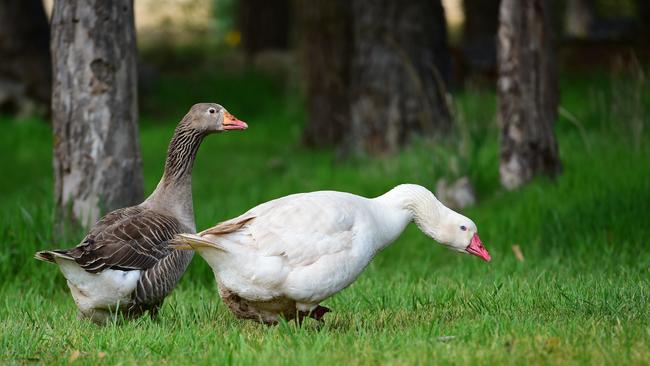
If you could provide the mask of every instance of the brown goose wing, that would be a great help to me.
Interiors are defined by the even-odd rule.
[[[187,230],[175,218],[136,206],[118,210],[108,214],[97,223],[78,246],[67,251],[66,254],[73,258],[82,268],[91,273],[97,273],[107,269],[132,270],[142,270],[150,268],[171,252],[166,243],[176,234]]]

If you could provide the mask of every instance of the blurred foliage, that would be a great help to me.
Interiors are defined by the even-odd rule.
[[[217,39],[223,40],[230,45],[236,45],[240,42],[232,42],[232,36],[238,32],[236,22],[237,0],[212,0],[214,4],[215,31]],[[229,43],[229,37],[231,38]]]
[[[626,17],[635,18],[637,14],[636,4],[638,0],[595,0],[595,9],[597,15],[603,18],[622,18]]]

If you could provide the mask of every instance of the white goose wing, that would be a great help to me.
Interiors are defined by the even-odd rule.
[[[255,251],[262,256],[281,256],[293,267],[311,265],[323,256],[352,249],[356,226],[363,213],[360,207],[364,198],[341,192],[324,191],[291,195],[262,204],[252,209],[245,214],[231,221],[248,220],[242,228],[223,237],[231,243],[244,246]]]

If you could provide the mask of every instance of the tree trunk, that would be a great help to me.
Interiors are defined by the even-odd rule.
[[[0,3],[0,61],[0,111],[12,113],[21,112],[29,112],[30,106],[37,106],[44,110],[49,111],[51,91],[51,59],[48,45],[50,36],[48,22],[43,5],[42,0],[5,0]]]
[[[499,69],[498,92],[498,104],[501,135],[500,170],[501,184],[508,189],[514,189],[529,181],[535,174],[542,173],[552,176],[559,175],[561,168],[553,127],[557,115],[558,101],[558,84],[556,70],[556,61],[551,36],[550,10],[548,0],[502,0],[500,11],[500,25],[498,35],[498,57]]]
[[[353,47],[351,71],[351,117],[346,138],[346,151],[353,153],[381,154],[394,152],[415,134],[443,134],[450,130],[452,122],[447,100],[445,83],[451,73],[444,12],[440,1],[420,0],[407,0],[398,2],[391,0],[352,0],[353,26]]]
[[[141,202],[143,194],[143,181],[139,148],[136,82],[136,44],[132,0],[55,0],[52,18],[52,42],[54,84],[52,101],[53,119],[55,196],[58,213],[57,218],[60,224],[71,222],[87,226],[93,224],[102,213]]]
[[[239,0],[237,6],[238,26],[242,36],[242,46],[248,57],[252,57],[261,51],[270,50],[286,50],[288,46],[290,23],[291,18],[289,0]]]
[[[343,136],[343,130],[349,121],[349,78],[351,39],[350,9],[346,0],[297,0],[296,4],[299,33],[300,59],[307,91],[307,123],[303,136],[303,142],[310,146],[325,146],[338,144]]]

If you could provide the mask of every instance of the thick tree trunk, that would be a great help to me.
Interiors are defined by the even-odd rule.
[[[52,101],[53,121],[55,194],[59,223],[72,222],[87,226],[95,222],[101,214],[111,210],[140,202],[143,195],[143,181],[139,148],[136,82],[136,44],[132,0],[55,0],[52,19],[52,42],[54,84]]]
[[[536,173],[543,173],[553,177],[561,171],[561,166],[553,128],[557,114],[558,100],[558,90],[555,55],[551,39],[550,12],[548,0],[502,0],[500,11],[500,25],[498,35],[498,57],[499,69],[498,92],[498,104],[501,135],[500,170],[501,183],[508,189],[514,189],[529,181]]]
[[[237,4],[237,21],[242,37],[242,45],[247,55],[251,57],[262,51],[269,50],[284,50],[288,48],[289,33],[291,16],[289,0],[239,0]]]
[[[473,71],[496,73],[496,36],[498,25],[498,17],[500,0],[463,0],[463,6],[465,17],[463,32],[463,50],[466,58]]]
[[[343,130],[349,121],[349,80],[350,56],[352,43],[351,36],[350,9],[346,0],[297,0],[296,4],[299,34],[300,59],[306,82],[307,100],[307,123],[303,136],[304,144],[311,146],[325,146],[338,144],[343,136]]]
[[[4,112],[22,112],[34,105],[49,112],[51,91],[51,59],[48,45],[50,37],[48,21],[43,6],[42,0],[3,0],[0,5],[0,110]]]
[[[451,114],[447,104],[445,81],[449,78],[450,68],[449,51],[447,45],[444,11],[440,1],[420,0],[395,1],[391,0],[352,0],[354,46],[351,70],[351,117],[346,138],[346,151],[353,153],[381,154],[393,152],[406,143],[413,134],[433,135],[446,133],[452,127]]]

